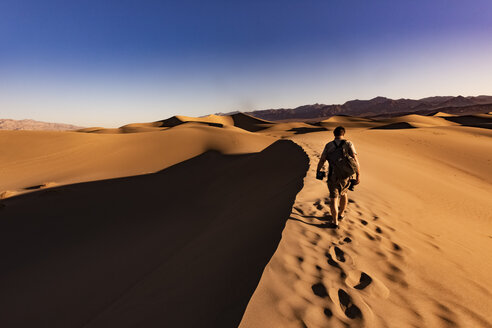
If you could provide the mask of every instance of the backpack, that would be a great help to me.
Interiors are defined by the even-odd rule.
[[[339,179],[344,179],[348,178],[357,172],[357,165],[355,159],[351,156],[349,154],[346,148],[346,140],[341,140],[340,144],[338,145],[334,142],[335,149],[327,154],[327,159],[329,163],[329,174],[330,178],[333,175]]]

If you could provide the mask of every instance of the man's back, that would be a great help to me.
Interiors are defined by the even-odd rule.
[[[349,155],[353,157],[357,154],[354,146],[352,142],[348,140],[344,139],[334,139],[326,144],[323,153],[326,155],[330,153],[336,149],[341,143],[345,141],[345,145],[342,147],[346,147],[347,151],[349,151]]]

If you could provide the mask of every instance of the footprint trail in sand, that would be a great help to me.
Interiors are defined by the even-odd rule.
[[[405,241],[403,231],[405,224],[392,217],[393,207],[384,200],[373,196],[359,195],[357,191],[349,194],[350,201],[339,229],[332,229],[327,187],[325,183],[315,179],[315,170],[322,144],[312,144],[306,138],[294,140],[307,152],[311,162],[304,183],[304,187],[297,197],[277,251],[264,271],[262,279],[247,309],[240,327],[394,327],[395,322],[399,322],[398,327],[420,327],[424,325],[436,327],[449,327],[466,326],[464,319],[468,319],[479,327],[488,327],[487,321],[479,312],[470,309],[450,310],[454,304],[452,300],[445,305],[434,296],[427,293],[425,277],[414,274],[411,269],[414,253]],[[431,242],[432,238],[424,237],[424,242]]]

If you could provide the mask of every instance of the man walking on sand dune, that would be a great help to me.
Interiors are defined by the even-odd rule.
[[[338,227],[339,221],[343,219],[346,206],[348,201],[347,190],[351,183],[351,179],[354,174],[357,175],[353,184],[355,185],[360,183],[360,167],[356,152],[353,143],[344,138],[345,132],[344,127],[340,126],[333,131],[335,139],[327,143],[324,148],[317,167],[317,178],[322,178],[322,169],[326,160],[329,164],[329,170],[327,182],[329,192],[331,213],[334,225]]]

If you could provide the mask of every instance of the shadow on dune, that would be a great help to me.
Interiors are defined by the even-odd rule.
[[[409,123],[405,122],[396,122],[398,123],[393,123],[385,125],[373,127],[369,129],[411,129],[415,128],[414,126]]]
[[[292,217],[289,217],[290,220],[297,221],[303,223],[307,225],[313,226],[318,228],[329,229],[335,229],[336,227],[332,221],[331,216],[329,222],[319,223],[321,224],[310,223],[300,219]],[[325,221],[324,219],[323,221]]]
[[[311,127],[313,128],[307,127],[299,127],[297,128],[293,128],[287,131],[294,131],[296,135],[297,134],[305,134],[314,132],[329,131],[323,127]]]
[[[460,124],[463,126],[472,127],[484,128],[488,129],[492,129],[492,117],[489,118],[478,115],[463,115],[465,116],[447,117],[442,117],[445,119],[452,122]]]
[[[0,208],[0,289],[0,326],[5,327],[233,327],[238,325],[248,302],[256,287],[265,266],[276,249],[296,195],[301,188],[309,160],[302,148],[289,141],[278,141],[259,153],[229,156],[208,152],[154,174],[84,183],[43,190],[5,200]]]
[[[239,113],[231,115],[235,126],[241,128],[250,132],[257,132],[265,129],[275,124],[274,123],[256,118],[243,113]]]
[[[210,126],[219,127],[223,127],[223,124],[219,123],[202,121],[199,120],[195,121],[188,121],[180,120],[178,117],[174,116],[173,117],[166,119],[154,122],[157,126],[162,127],[174,127],[183,124],[191,122]]]

